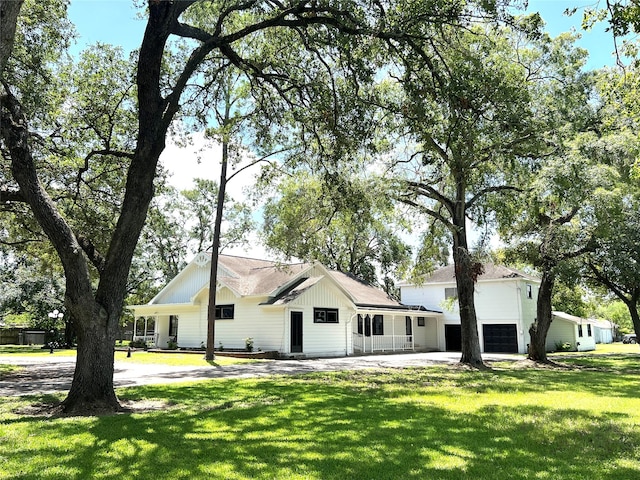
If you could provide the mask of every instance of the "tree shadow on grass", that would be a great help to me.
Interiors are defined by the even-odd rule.
[[[35,457],[39,470],[25,473],[21,478],[56,478],[60,471],[68,471],[68,478],[146,478],[161,479],[238,478],[394,479],[524,479],[536,477],[562,479],[607,478],[636,478],[640,471],[623,460],[636,457],[640,433],[607,412],[597,416],[576,408],[547,409],[533,406],[488,405],[463,415],[446,404],[457,400],[454,395],[438,402],[425,396],[422,402],[400,398],[397,391],[383,389],[372,374],[359,379],[370,384],[361,388],[330,378],[209,382],[183,387],[143,387],[121,392],[128,399],[161,397],[175,406],[165,411],[145,414],[58,420],[38,424],[38,437],[52,439],[40,446],[17,441],[11,460],[29,466]]]

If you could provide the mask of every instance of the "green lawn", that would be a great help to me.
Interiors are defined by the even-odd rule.
[[[596,344],[596,350],[589,352],[560,352],[549,354],[549,357],[560,356],[560,357],[570,355],[597,354],[601,355],[612,354],[640,354],[640,344],[624,344],[620,342],[609,344]]]
[[[52,397],[3,398],[0,404],[0,479],[45,479],[130,478],[143,479],[467,479],[640,479],[640,408],[638,370],[640,354],[618,354],[613,363],[607,355],[572,356],[570,368],[526,368],[507,363],[486,372],[453,367],[330,373],[265,379],[219,380],[180,385],[136,387],[117,391],[123,401],[166,405],[161,410],[104,417],[74,418],[46,418],[23,413],[29,405],[52,401]]]
[[[16,373],[22,370],[22,367],[20,367],[15,365],[5,364],[1,364],[0,362],[0,379],[4,378],[3,377],[3,376]]]
[[[44,348],[40,345],[0,345],[0,355],[39,356],[48,356],[52,355],[48,348]],[[72,349],[55,349],[53,355],[60,356],[75,356],[76,352]]]
[[[204,361],[204,352],[198,353],[165,353],[147,352],[143,350],[133,350],[131,357],[127,357],[127,352],[119,350],[115,352],[115,360],[126,362],[150,364],[161,364],[177,366],[208,366],[206,365],[219,366],[263,361],[262,360],[227,357],[216,355],[215,361],[211,362]],[[0,347],[0,356],[4,357],[13,355],[22,356],[75,356],[77,351],[70,349],[65,349],[55,350],[52,355],[48,349],[43,349],[38,346],[26,346],[4,345]],[[0,369],[0,376],[4,373]]]

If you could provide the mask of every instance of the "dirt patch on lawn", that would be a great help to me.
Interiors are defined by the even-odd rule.
[[[172,406],[169,402],[162,400],[120,400],[121,409],[117,411],[93,409],[94,410],[83,412],[76,412],[69,414],[63,411],[60,402],[42,402],[31,404],[16,410],[15,413],[22,416],[51,418],[81,416],[105,416],[138,413],[146,413],[165,410]]]

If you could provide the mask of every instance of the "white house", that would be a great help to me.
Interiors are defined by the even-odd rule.
[[[512,268],[487,263],[475,286],[475,304],[481,351],[488,353],[504,352],[513,353],[526,353],[529,341],[528,329],[536,316],[536,301],[540,279]],[[438,350],[461,351],[461,331],[454,266],[450,265],[434,271],[420,285],[407,282],[400,283],[401,299],[403,303],[421,305],[429,309],[443,309],[443,315],[438,326]]]
[[[239,349],[245,348],[245,339],[251,337],[256,349],[278,352],[283,355],[326,356],[339,356],[365,352],[438,349],[437,325],[443,315],[440,310],[406,306],[392,299],[382,291],[344,273],[328,270],[318,262],[289,264],[224,255],[220,255],[217,281],[215,335],[216,347]],[[200,253],[147,304],[130,306],[137,321],[147,317],[154,317],[153,341],[157,347],[166,348],[170,341],[176,341],[179,347],[196,348],[206,345],[210,265],[210,254]]]
[[[475,304],[481,352],[492,353],[502,352],[511,353],[526,353],[530,342],[529,328],[536,318],[536,303],[540,282],[539,278],[510,267],[491,264],[484,264],[484,271],[478,278],[475,287]],[[461,347],[461,333],[454,265],[435,270],[420,285],[407,282],[400,283],[401,301],[406,304],[421,305],[428,309],[443,309],[443,316],[437,320],[438,340],[438,350],[459,351]],[[548,350],[554,350],[557,343],[571,343],[572,349],[591,350],[595,348],[594,331],[594,321],[580,318],[561,312],[553,312],[552,322],[546,344]]]

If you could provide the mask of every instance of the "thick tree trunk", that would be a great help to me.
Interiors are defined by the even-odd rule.
[[[479,341],[474,295],[476,278],[479,273],[479,268],[472,260],[468,250],[465,221],[466,217],[464,207],[464,200],[458,202],[458,207],[454,216],[454,224],[457,228],[453,235],[453,256],[455,271],[461,327],[461,333],[462,353],[460,362],[466,364],[477,367],[483,365]],[[465,195],[459,194],[462,199]]]
[[[12,52],[15,36],[17,21],[23,0],[0,0],[0,78],[3,77],[4,68]]]
[[[77,323],[78,343],[76,366],[72,383],[69,393],[61,405],[64,412],[70,414],[94,414],[117,411],[121,408],[114,391],[113,379],[114,369],[114,347],[117,334],[118,316],[109,316],[97,305],[93,310],[91,319],[86,319]]]
[[[102,259],[92,254],[86,255],[74,232],[40,183],[31,150],[27,122],[18,99],[7,90],[0,98],[0,132],[10,153],[13,177],[20,186],[20,193],[29,206],[38,222],[58,253],[65,272],[66,284],[65,304],[69,315],[73,317],[78,337],[78,354],[72,387],[62,406],[64,411],[75,413],[115,411],[120,409],[113,387],[113,371],[114,347],[119,317],[122,310],[129,270],[135,247],[144,224],[149,204],[153,196],[153,181],[159,157],[164,148],[166,130],[177,108],[178,91],[170,105],[163,101],[160,90],[160,66],[169,29],[187,3],[175,5],[169,1],[150,4],[150,18],[141,49],[138,72],[139,126],[137,147],[128,172],[126,189],[120,214],[106,255]],[[95,291],[87,260],[91,261],[99,272],[100,280]]]
[[[617,295],[626,305],[629,311],[634,329],[636,335],[640,336],[640,314],[638,311],[638,301],[640,297],[640,288],[631,293],[631,297],[627,297],[623,295]]]
[[[65,317],[65,344],[70,347],[77,343],[77,336],[75,330],[75,324],[70,314]]]
[[[547,336],[552,320],[552,297],[555,280],[555,275],[550,269],[545,269],[543,272],[537,300],[537,315],[536,319],[529,329],[530,341],[528,352],[528,359],[540,362],[547,362],[546,342]]]

